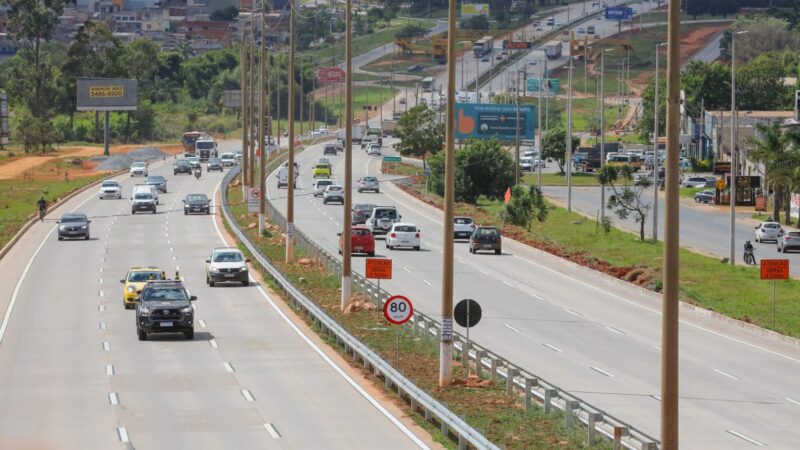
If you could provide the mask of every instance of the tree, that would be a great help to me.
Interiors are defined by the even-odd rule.
[[[210,14],[209,19],[216,21],[234,21],[239,14],[239,12],[236,6],[230,6],[225,8],[214,11]]]
[[[512,190],[512,198],[506,206],[506,218],[512,224],[525,227],[530,231],[534,220],[541,222],[545,221],[549,211],[540,188],[535,185],[530,185],[527,190],[521,186],[515,186]]]
[[[542,141],[542,157],[545,159],[555,159],[559,167],[559,173],[563,174],[566,155],[566,130],[560,127],[549,129],[544,135]],[[572,136],[572,149],[577,149],[580,145],[580,138],[576,136]]]
[[[515,163],[510,154],[495,140],[474,140],[466,144],[463,149],[457,151],[455,156],[456,162],[455,197],[457,201],[475,204],[481,195],[485,196],[490,199],[501,199],[507,188],[513,184],[515,176]],[[428,164],[431,170],[430,182],[432,190],[440,195],[444,195],[444,153],[440,152],[429,159]]]
[[[469,17],[460,20],[459,27],[466,30],[485,31],[489,31],[490,25],[488,19],[485,15],[477,15]]]
[[[717,110],[723,108],[730,109],[730,83],[731,79],[729,66],[718,62],[709,64],[701,61],[691,61],[681,75],[681,87],[685,92],[687,110],[692,117],[699,117],[701,106],[707,110]],[[659,92],[666,92],[665,88]]]
[[[395,38],[399,39],[419,37],[424,36],[427,32],[427,30],[419,25],[409,24],[400,29],[395,35]]]
[[[194,55],[194,51],[191,45],[191,42],[187,40],[183,40],[176,43],[175,47],[175,51],[177,52],[180,57],[180,61],[185,61],[189,59]]]
[[[401,117],[395,130],[395,135],[400,141],[394,146],[401,155],[422,158],[424,165],[426,156],[438,153],[444,145],[444,126],[436,121],[436,113],[425,105],[420,105],[410,109]]]
[[[784,72],[783,67],[773,54],[764,54],[759,56],[737,69],[737,108],[744,110],[773,110],[786,109],[790,107],[789,96],[789,87],[785,86],[783,82]]]
[[[645,189],[652,183],[646,178],[638,180],[632,187],[630,183],[635,169],[629,165],[617,166],[606,164],[598,172],[598,178],[602,186],[609,185],[613,191],[613,195],[609,196],[606,207],[611,210],[622,220],[627,219],[633,213],[635,220],[640,226],[639,234],[640,240],[645,241],[644,228],[650,204],[643,201],[642,196]],[[618,187],[615,183],[622,180],[623,185]]]
[[[790,210],[790,197],[792,189],[797,183],[797,168],[800,164],[800,155],[796,141],[798,137],[795,132],[782,133],[778,121],[770,124],[756,124],[756,136],[750,140],[753,148],[748,156],[754,161],[764,164],[765,170],[765,185],[773,189],[773,216],[780,221],[780,210],[783,205],[786,210],[786,224],[791,223]]]
[[[764,53],[776,50],[790,49],[795,51],[800,49],[800,39],[796,31],[792,30],[786,20],[760,15],[740,15],[734,22],[730,29],[725,32],[720,42],[721,56],[726,60],[730,60],[730,54],[731,32],[747,31],[747,33],[736,36],[736,58],[737,64],[746,62]]]

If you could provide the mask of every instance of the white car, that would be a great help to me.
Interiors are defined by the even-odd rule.
[[[370,144],[367,150],[367,155],[375,155],[380,156],[381,154],[381,149],[380,145],[376,144]]]
[[[99,195],[99,199],[112,198],[121,199],[121,188],[119,182],[115,180],[106,180],[101,183]]]
[[[244,256],[240,250],[236,248],[216,248],[206,261],[206,282],[210,287],[214,287],[216,283],[227,282],[239,282],[245,286],[249,286],[249,272],[247,264],[248,260]]]
[[[148,170],[146,162],[132,162],[130,169],[130,173],[129,171],[131,177],[136,176],[148,176]]]
[[[314,196],[317,197],[323,195],[327,187],[334,184],[333,180],[329,179],[319,179],[315,180],[314,187]]]
[[[193,169],[200,165],[200,158],[196,156],[191,156],[186,158],[189,161],[192,168]]]
[[[333,185],[333,184],[326,187],[323,193],[323,204],[327,204],[331,202],[336,202],[344,204],[344,188],[339,185]]]
[[[709,181],[706,177],[689,177],[682,181],[682,186],[686,188],[695,188],[706,187]]]
[[[777,243],[783,231],[780,224],[776,222],[763,222],[755,227],[755,242],[762,242],[766,240],[773,241]]]
[[[397,247],[408,247],[418,251],[421,247],[421,234],[420,230],[415,224],[407,223],[394,223],[392,227],[387,234],[385,240],[387,249],[392,250]]]
[[[227,166],[231,167],[236,165],[237,160],[235,154],[231,152],[221,153],[220,158],[223,166]]]
[[[473,233],[475,228],[475,223],[471,217],[461,216],[455,216],[454,219],[454,239],[469,239]]]

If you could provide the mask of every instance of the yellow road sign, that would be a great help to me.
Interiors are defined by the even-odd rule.
[[[124,96],[124,88],[121,84],[116,86],[89,86],[89,98],[118,98]]]

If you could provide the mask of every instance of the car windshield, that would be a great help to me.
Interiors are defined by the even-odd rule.
[[[138,200],[144,200],[151,199],[153,198],[152,194],[148,193],[136,193],[134,198]]]
[[[377,178],[373,177],[365,177],[364,176],[363,181],[368,182],[376,182],[377,180]]]
[[[209,159],[208,162],[210,164],[217,164],[221,163],[220,159]]]
[[[230,159],[234,158],[234,154],[232,153],[223,153],[221,156],[222,159]]]
[[[332,181],[328,180],[321,180],[317,182],[317,186],[322,187],[332,185]]]
[[[85,216],[64,216],[60,219],[61,223],[77,223],[84,222],[87,220]]]
[[[374,211],[375,215],[376,218],[381,219],[388,218],[395,219],[397,214],[395,209],[385,209],[383,210],[378,210]]]
[[[142,301],[185,301],[189,299],[184,288],[174,288],[146,289],[142,296]]]
[[[206,141],[207,142],[197,142],[196,145],[198,149],[212,149],[214,148],[214,144],[215,143]]]
[[[178,160],[176,163],[176,165],[181,166],[185,165],[189,165],[191,163],[187,160]]]
[[[319,164],[315,167],[318,169],[327,170],[328,168],[329,167],[325,164]]]
[[[369,236],[370,234],[369,230],[363,229],[355,229],[351,230],[351,235],[354,236]]]
[[[147,178],[148,183],[163,183],[166,181],[164,177],[158,176],[153,176]]]
[[[137,167],[135,168],[144,167],[147,165],[143,162],[134,162],[131,167]]]
[[[206,202],[209,200],[208,199],[205,195],[199,194],[195,195],[188,195],[186,199],[188,203],[189,202]]]
[[[764,225],[763,223],[763,228],[770,229],[776,229],[780,228],[780,225],[777,223],[765,223]]]
[[[327,191],[331,192],[336,191],[342,191],[342,187],[338,186],[334,186],[330,185],[332,186],[328,186]]]
[[[470,218],[455,218],[454,221],[455,224],[466,225],[468,225],[472,223],[472,219]]]
[[[214,254],[213,262],[242,262],[243,260],[242,254],[237,252],[219,252]]]
[[[359,204],[354,207],[354,210],[361,211],[370,211],[375,208],[375,205],[365,204]]]
[[[118,187],[119,185],[120,184],[116,181],[104,181],[101,186],[104,187]]]
[[[401,226],[396,226],[394,227],[394,231],[399,232],[415,232],[417,231],[415,226],[403,225]]]
[[[133,282],[142,282],[150,280],[161,280],[163,279],[162,275],[160,271],[137,271],[129,273],[128,281]]]
[[[478,230],[478,234],[487,236],[500,234],[496,228],[482,228]]]

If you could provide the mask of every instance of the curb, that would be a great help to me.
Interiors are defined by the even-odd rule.
[[[590,275],[599,280],[612,283],[618,286],[644,295],[651,301],[656,301],[660,306],[662,298],[661,294],[607,274],[581,265],[524,243],[507,237],[503,239],[519,249],[534,252],[540,257],[559,261]],[[800,339],[786,335],[749,323],[716,312],[681,300],[679,304],[681,309],[689,312],[698,314],[731,325],[760,337],[766,338],[772,341],[789,345],[800,348]],[[421,201],[394,184],[389,183],[396,192],[410,200],[435,209],[440,213],[442,212],[439,208]]]

